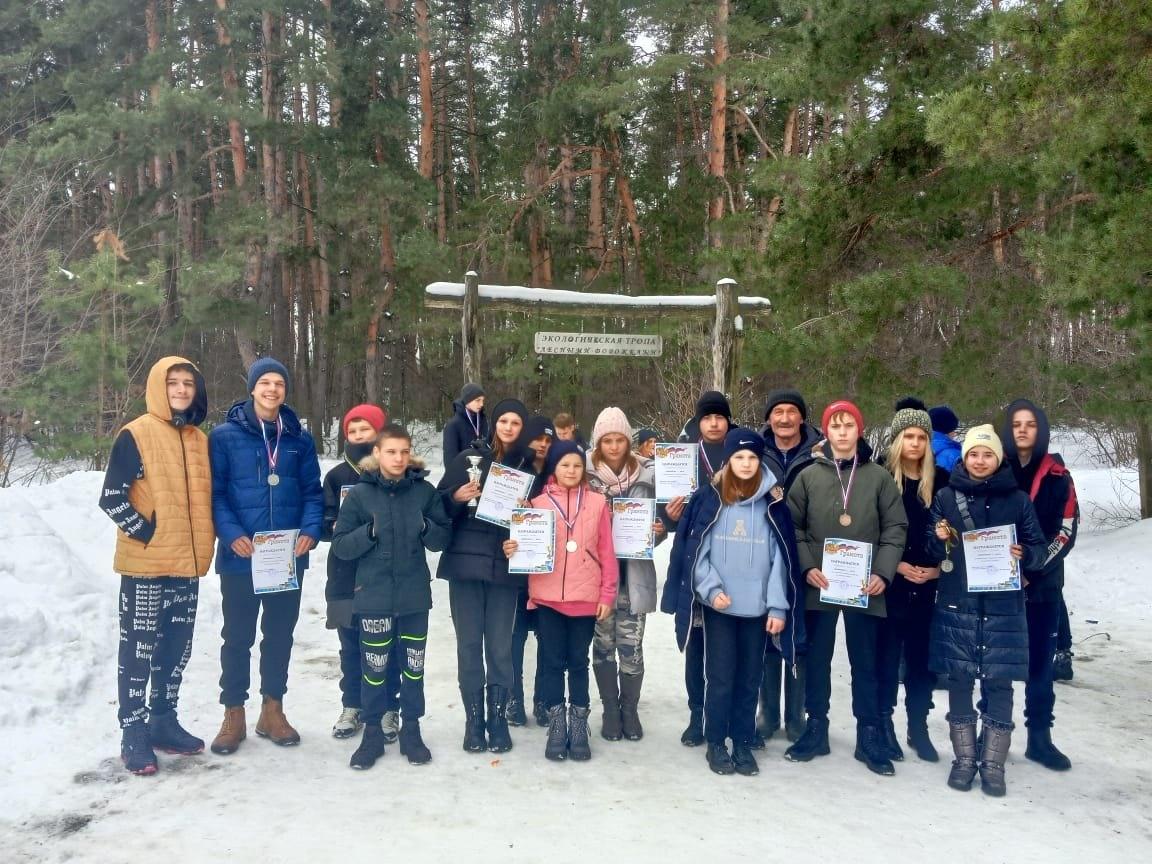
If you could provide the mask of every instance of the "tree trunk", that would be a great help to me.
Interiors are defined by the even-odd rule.
[[[711,117],[709,136],[708,172],[714,183],[713,196],[710,201],[708,213],[709,225],[709,241],[712,248],[722,248],[722,238],[716,224],[724,216],[725,180],[725,149],[727,106],[727,84],[724,70],[728,57],[728,32],[729,0],[717,0],[713,29],[712,88]]]
[[[429,11],[428,0],[415,0],[413,5],[416,25],[420,114],[421,118],[418,165],[420,176],[427,180],[432,179],[434,163],[434,113],[432,79],[432,67],[430,49]]]
[[[482,197],[482,193],[478,139],[478,128],[476,112],[476,87],[474,62],[472,52],[472,44],[474,24],[470,0],[462,0],[461,11],[463,26],[463,44],[466,90],[466,105],[469,167],[473,185],[473,197],[478,200]]]

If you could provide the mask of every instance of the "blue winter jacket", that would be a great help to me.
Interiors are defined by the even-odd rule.
[[[936,466],[945,471],[951,473],[956,463],[960,461],[962,450],[960,443],[954,440],[950,436],[933,430],[932,437],[932,447]]]
[[[240,537],[251,537],[255,532],[279,529],[299,529],[302,534],[317,540],[322,536],[324,505],[320,468],[313,438],[302,427],[295,413],[284,405],[280,410],[283,426],[276,473],[281,479],[277,486],[268,486],[269,461],[253,401],[237,401],[228,412],[226,422],[214,428],[209,435],[212,481],[213,516],[218,537],[216,572],[223,576],[251,574],[251,560],[235,555],[230,545]],[[307,569],[309,559],[307,554],[296,559],[298,574]]]
[[[712,484],[707,484],[690,497],[676,532],[667,579],[661,596],[661,611],[675,615],[675,627],[678,646],[683,651],[687,642],[696,602],[692,576],[702,539],[718,518],[722,503],[719,492]],[[773,639],[790,664],[807,650],[802,585],[795,540],[795,531],[783,492],[774,487],[771,493],[766,518],[769,527],[787,558],[787,595],[789,608],[784,631]]]

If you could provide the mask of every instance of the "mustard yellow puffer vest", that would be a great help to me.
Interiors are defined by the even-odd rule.
[[[147,545],[118,532],[114,569],[122,575],[141,577],[199,577],[205,575],[212,561],[215,538],[211,503],[212,487],[207,436],[192,424],[177,428],[171,424],[164,383],[167,370],[183,358],[166,358],[157,364],[149,378],[147,396],[149,412],[123,427],[133,436],[143,464],[144,476],[131,485],[128,496],[131,505],[146,518],[156,522],[155,533]]]

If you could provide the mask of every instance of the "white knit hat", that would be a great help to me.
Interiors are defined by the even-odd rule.
[[[633,432],[628,420],[623,411],[619,407],[610,406],[601,411],[595,422],[592,434],[592,446],[595,450],[600,438],[604,435],[612,433],[618,433],[623,435],[631,441]]]
[[[981,446],[988,448],[996,455],[999,463],[1004,462],[1004,454],[1003,445],[993,426],[990,423],[970,428],[963,441],[962,448],[962,456],[966,458],[969,451],[974,447]]]

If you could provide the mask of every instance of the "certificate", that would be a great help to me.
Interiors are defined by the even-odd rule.
[[[654,547],[655,537],[654,526],[656,515],[654,499],[640,498],[616,498],[611,501],[612,534],[616,558],[623,559],[652,560],[654,556]]]
[[[1019,562],[1011,556],[1010,547],[1017,543],[1015,525],[1003,525],[962,532],[962,539],[968,591],[975,592],[1011,591],[1021,589],[1021,578]]]
[[[511,513],[510,524],[510,539],[517,542],[518,548],[509,561],[509,573],[549,573],[555,568],[555,544],[556,540],[555,519],[555,511],[548,509],[514,508]]]
[[[253,589],[255,594],[275,593],[299,589],[296,567],[295,547],[299,534],[298,529],[289,530],[256,532],[252,539],[254,550],[251,561]]]
[[[829,538],[824,541],[821,570],[829,586],[820,590],[820,601],[827,603],[854,608],[867,609],[870,597],[864,592],[871,575],[872,545],[861,541],[837,538]]]
[[[656,501],[664,503],[678,497],[688,497],[697,489],[698,467],[698,445],[693,443],[657,443],[655,450],[655,467]]]
[[[475,514],[478,519],[504,527],[509,527],[513,510],[520,507],[520,502],[527,497],[534,480],[534,475],[492,462]]]

